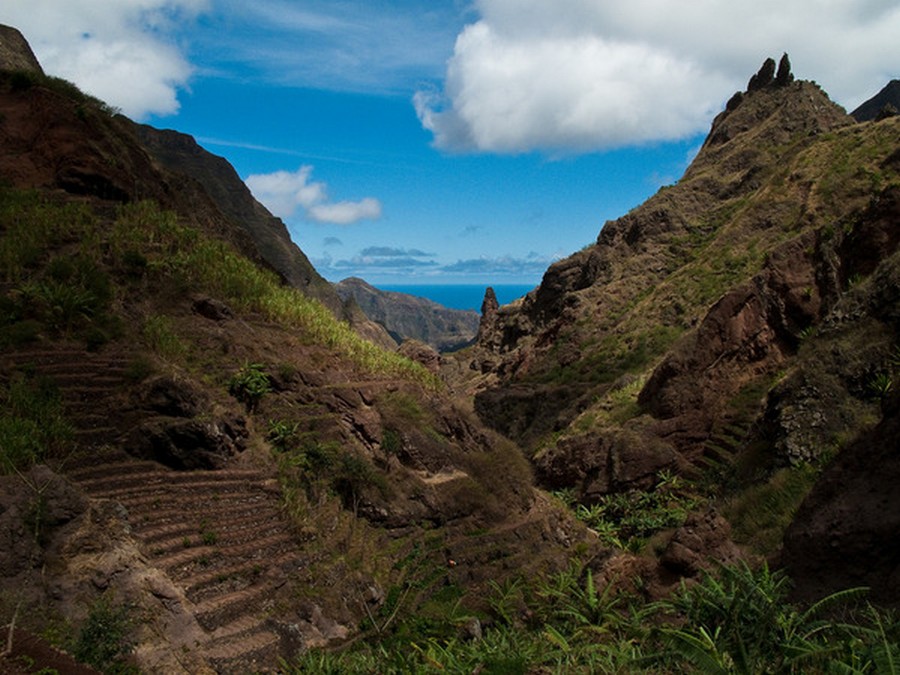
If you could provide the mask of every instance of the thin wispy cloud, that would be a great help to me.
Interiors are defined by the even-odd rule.
[[[799,77],[818,79],[835,98],[850,108],[880,88],[893,75],[885,70],[900,60],[900,2],[880,0],[832,0],[825,9],[817,0],[759,0],[753,3],[712,0],[703,3],[645,0],[617,3],[588,0],[478,0],[479,20],[465,27],[459,35],[446,70],[443,89],[423,88],[412,98],[422,126],[433,133],[435,145],[446,150],[511,153],[539,150],[551,153],[578,153],[687,137],[705,131],[713,114],[734,91],[741,88],[765,57],[790,53]]]
[[[387,92],[410,91],[419,80],[439,77],[462,20],[456,3],[435,3],[425,0],[384,3],[380,2],[334,2],[330,0],[309,0],[301,4],[286,0],[260,0],[250,3],[239,0],[220,0],[220,5],[243,29],[229,34],[227,40],[208,44],[208,49],[216,51],[218,60],[244,68],[249,76],[283,84],[340,91]]]
[[[321,181],[311,180],[313,166],[306,165],[293,172],[283,171],[248,176],[245,182],[256,198],[274,214],[284,219],[288,219],[299,213],[303,217],[316,222],[346,225],[362,220],[375,220],[381,217],[382,206],[379,200],[369,197],[356,201],[333,202],[329,200],[327,184]]]
[[[449,264],[444,264],[425,256],[403,255],[403,249],[397,249],[393,255],[372,255],[372,250],[378,247],[371,247],[347,259],[335,259],[327,255],[312,260],[316,267],[325,277],[335,280],[351,276],[373,279],[394,276],[423,281],[436,278],[465,280],[480,279],[518,283],[524,279],[533,279],[540,276],[555,259],[532,252],[523,258],[512,256],[482,257],[458,260]]]
[[[426,252],[413,248],[410,249],[385,246],[371,246],[362,250],[360,255],[364,257],[396,258],[400,257],[431,258],[435,257],[435,254]]]

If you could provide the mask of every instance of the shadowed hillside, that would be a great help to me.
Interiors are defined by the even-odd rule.
[[[289,274],[261,251],[268,240],[252,230],[236,202],[254,211],[247,192],[223,203],[207,190],[211,165],[224,175],[234,171],[177,136],[198,164],[173,172],[148,151],[134,125],[66,82],[20,70],[0,72],[0,293],[2,496],[2,615],[43,636],[60,621],[74,628],[58,640],[79,657],[107,669],[124,659],[149,672],[248,672],[273,668],[278,658],[359,635],[366,620],[401,625],[422,608],[482,605],[487,584],[522,570],[561,570],[576,542],[585,556],[602,552],[596,541],[562,506],[533,489],[530,469],[513,444],[498,437],[451,403],[437,378],[420,365],[363,338],[301,285],[284,283]],[[109,620],[128,632],[92,635],[92,622]],[[108,649],[110,662],[98,663],[96,650]],[[460,569],[449,579],[448,558]]]
[[[534,292],[504,308],[489,294],[474,346],[442,356],[415,341],[386,351],[386,332],[363,318],[356,301],[341,303],[227,164],[181,134],[139,127],[67,82],[43,75],[21,35],[4,29],[0,59],[0,617],[10,627],[0,666],[19,673],[52,666],[56,647],[104,672],[195,673],[304,672],[882,672],[900,660],[900,622],[878,605],[897,604],[896,379],[900,370],[900,117],[858,124],[813,83],[793,80],[788,59],[767,62],[715,120],[702,149],[681,180],[602,229],[595,244],[551,266]],[[457,330],[441,317],[434,339]]]

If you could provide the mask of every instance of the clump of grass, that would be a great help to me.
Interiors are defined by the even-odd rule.
[[[127,659],[133,648],[132,634],[133,620],[130,608],[126,605],[115,605],[105,596],[101,596],[91,607],[87,617],[80,629],[71,646],[73,656],[79,661],[91,665],[103,672],[113,672],[122,674],[139,672],[136,667],[129,665]]]
[[[48,380],[27,378],[18,374],[7,384],[0,387],[0,472],[5,474],[23,470],[52,456],[60,454],[71,440],[73,431],[63,415],[59,395],[54,385]]]
[[[187,347],[178,336],[171,321],[168,317],[160,315],[149,315],[144,321],[142,333],[145,340],[152,351],[165,360],[176,362],[183,358],[187,352]]]
[[[812,465],[804,464],[799,466],[781,469],[765,482],[746,489],[727,503],[723,513],[731,525],[735,541],[750,547],[756,552],[763,555],[771,554],[779,548],[785,531],[801,503],[815,482],[819,471]]]

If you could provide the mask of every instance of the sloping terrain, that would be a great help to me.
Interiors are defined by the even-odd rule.
[[[900,121],[894,117],[858,124],[813,84],[774,77],[755,76],[748,91],[736,94],[714,122],[708,138],[683,178],[618,220],[605,224],[595,245],[552,265],[538,288],[519,303],[503,307],[482,323],[479,344],[463,356],[473,367],[454,370],[458,391],[475,390],[475,410],[489,424],[529,449],[539,482],[555,489],[570,489],[583,505],[603,507],[616,495],[651,489],[660,471],[674,471],[710,493],[732,521],[736,540],[766,555],[776,555],[787,523],[824,463],[886,415],[880,404],[894,385],[897,334],[895,269],[900,238]],[[888,555],[873,575],[883,585],[898,561]],[[854,564],[865,565],[864,546],[858,546]],[[840,565],[840,553],[829,562],[819,556],[821,566]],[[846,579],[823,569],[817,578]],[[790,536],[796,541],[803,528],[798,524]]]
[[[267,211],[264,206],[257,202],[232,167],[224,158],[213,155],[198,145],[191,136],[171,130],[159,130],[147,125],[134,125],[133,130],[139,141],[158,162],[172,172],[189,176],[200,183],[223,213],[249,232],[265,260],[293,286],[320,300],[336,313],[340,312],[340,302],[332,291],[331,285],[320,276],[303,252],[290,238],[284,223]]]
[[[691,617],[691,590],[676,591],[685,578],[714,600],[696,605],[721,611],[723,585],[703,575],[718,563],[768,559],[805,578],[796,595],[807,600],[861,581],[877,589],[877,601],[896,602],[896,396],[900,285],[900,118],[857,124],[813,83],[793,81],[785,57],[779,70],[769,61],[728,104],[684,178],[601,230],[597,243],[550,267],[540,287],[516,304],[484,312],[475,346],[436,361],[428,350],[384,351],[339,319],[263,250],[270,235],[286,243],[246,193],[212,196],[235,176],[182,135],[142,130],[70,85],[31,69],[0,74],[0,613],[101,668],[167,673],[266,672],[285,658],[289,672],[347,672],[346,663],[312,647],[362,648],[354,671],[423,670],[512,673],[549,667],[625,673],[652,662],[668,673],[712,663],[725,673],[738,653],[726,634]],[[795,623],[806,616],[785,603],[782,577],[743,566],[723,570],[753,591],[744,616],[761,607],[763,638],[759,671],[793,668],[798,648],[814,670],[840,649],[863,670],[892,657],[898,625],[871,614],[880,630]],[[260,216],[274,229],[256,237],[241,219]],[[660,604],[640,604],[674,592],[677,598],[659,621]]]
[[[344,299],[353,298],[369,318],[385,327],[399,343],[408,338],[424,342],[440,352],[457,350],[470,344],[476,336],[480,317],[477,312],[450,309],[424,298],[396,292],[379,290],[359,278],[348,278],[334,285],[338,295]]]
[[[2,610],[10,615],[24,604],[29,610],[20,625],[36,632],[62,621],[83,641],[100,639],[89,629],[103,612],[131,611],[132,659],[149,672],[246,672],[274,667],[276,658],[352,636],[367,619],[389,624],[429,603],[483,604],[486,585],[522,571],[561,568],[576,543],[586,555],[601,552],[596,540],[557,503],[534,491],[529,468],[515,447],[451,404],[439,381],[420,365],[363,339],[323,305],[275,275],[244,230],[216,206],[201,183],[169,172],[145,151],[129,123],[66,83],[34,74],[0,73],[0,260],[0,317],[3,477]],[[447,577],[451,554],[456,572]]]
[[[850,114],[859,122],[868,121],[872,121],[884,116],[895,115],[900,111],[900,80],[893,79],[880,91],[873,97],[863,103]]]

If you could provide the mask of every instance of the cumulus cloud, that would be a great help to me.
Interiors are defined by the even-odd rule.
[[[736,88],[740,90],[765,57],[790,52],[798,76],[817,80],[840,102],[851,108],[875,92],[896,74],[888,70],[900,60],[900,4],[893,0],[831,0],[826,10],[816,0],[758,0],[753,3],[735,3],[730,0],[684,3],[671,0],[632,0],[626,4],[591,0],[478,0],[480,19],[460,32],[446,70],[443,90],[422,89],[412,99],[422,125],[433,133],[435,146],[450,150],[514,153],[529,151],[582,152],[648,142],[683,138],[706,130],[712,116]]]
[[[188,83],[192,70],[180,46],[171,36],[208,7],[210,0],[81,0],[77,3],[54,0],[5,0],[0,8],[0,21],[17,27],[25,34],[46,72],[74,82],[83,90],[118,108],[131,118],[142,119],[151,114],[168,115],[178,111],[177,91]]]
[[[333,203],[317,204],[311,207],[307,211],[308,216],[315,221],[335,224],[346,225],[362,220],[374,220],[380,218],[382,211],[382,207],[380,201],[374,198],[365,198],[357,202],[347,201]]]
[[[328,202],[327,186],[324,182],[311,180],[313,166],[305,165],[294,172],[280,171],[268,174],[258,174],[247,177],[245,182],[255,197],[274,214],[285,219],[290,218],[300,209],[306,218],[318,222],[345,225],[366,219],[371,220],[381,218],[382,208],[380,201],[370,197],[357,201]]]

